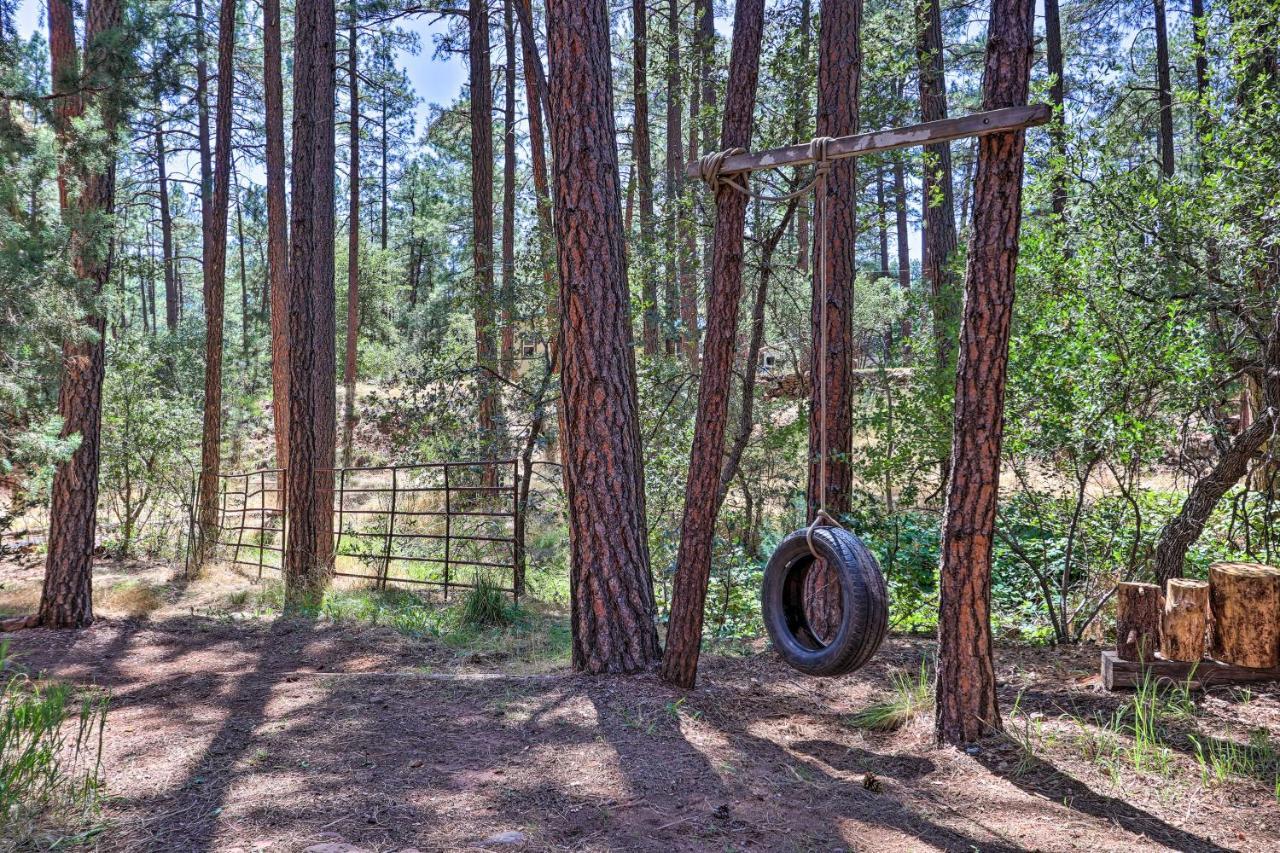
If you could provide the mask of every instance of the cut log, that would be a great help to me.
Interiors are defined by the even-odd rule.
[[[1210,568],[1210,593],[1214,632],[1213,656],[1223,662],[1243,667],[1266,669],[1280,667],[1280,569],[1256,563],[1215,563]]]
[[[1206,637],[1210,619],[1209,583],[1202,581],[1183,579],[1169,579],[1167,586],[1162,622],[1161,649],[1163,657],[1171,661],[1193,662],[1200,661],[1206,654]]]
[[[1141,583],[1120,583],[1117,589],[1117,654],[1122,659],[1131,661],[1152,659],[1159,648],[1159,639],[1162,611],[1160,588],[1153,584]]]
[[[1114,651],[1104,650],[1101,654],[1101,674],[1104,687],[1109,690],[1137,687],[1147,676],[1164,685],[1186,685],[1193,689],[1199,689],[1221,684],[1280,681],[1280,668],[1267,670],[1239,667],[1212,660],[1193,662],[1169,661],[1158,659],[1146,662],[1125,661],[1120,659]]]

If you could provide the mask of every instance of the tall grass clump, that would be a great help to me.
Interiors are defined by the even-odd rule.
[[[933,690],[926,659],[922,658],[918,673],[894,673],[891,677],[891,696],[884,701],[869,706],[851,716],[850,722],[854,727],[879,732],[890,732],[898,730],[917,717],[931,709],[934,701]]]
[[[107,699],[100,695],[77,700],[68,685],[36,683],[11,663],[7,643],[0,643],[0,851],[61,848],[94,835],[101,829],[95,825],[103,787],[101,761]]]
[[[500,586],[487,576],[477,574],[474,586],[467,592],[462,601],[458,617],[461,626],[475,628],[507,626],[513,621],[511,610],[507,603],[505,595]]]

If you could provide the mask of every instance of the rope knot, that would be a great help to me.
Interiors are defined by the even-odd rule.
[[[808,157],[815,162],[815,172],[822,173],[829,171],[831,164],[828,150],[829,146],[833,141],[833,137],[823,136],[816,136],[809,141]]]
[[[721,172],[725,158],[738,154],[746,153],[746,149],[739,147],[734,147],[717,152],[713,152],[702,156],[699,161],[699,179],[705,183],[713,194],[717,193],[722,185],[726,185],[746,194],[746,189],[730,177],[723,176]]]

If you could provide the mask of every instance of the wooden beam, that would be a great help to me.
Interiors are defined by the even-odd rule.
[[[1208,659],[1193,663],[1166,660],[1159,658],[1143,662],[1122,660],[1113,650],[1102,651],[1101,672],[1104,687],[1108,690],[1136,687],[1142,680],[1145,673],[1157,680],[1170,684],[1189,684],[1193,690],[1220,684],[1273,681],[1280,681],[1280,669],[1251,669]]]
[[[855,157],[899,149],[1022,129],[1047,123],[1053,117],[1050,105],[1038,105],[1005,108],[959,117],[835,138],[828,144],[828,157],[832,159]],[[810,164],[809,143],[803,143],[754,153],[737,154],[726,158],[721,165],[721,174],[730,174]],[[686,177],[695,178],[700,177],[700,162],[695,160],[686,164]]]

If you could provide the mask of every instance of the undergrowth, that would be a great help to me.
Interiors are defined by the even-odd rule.
[[[878,732],[890,732],[900,729],[916,718],[932,709],[934,702],[933,687],[927,664],[927,658],[922,658],[918,673],[895,673],[891,675],[891,692],[889,698],[869,706],[851,716],[850,723],[855,727]]]
[[[103,829],[97,821],[103,787],[101,763],[107,700],[103,694],[77,698],[66,684],[36,682],[14,666],[8,654],[8,643],[0,643],[0,851],[31,849],[63,849],[89,840]]]

